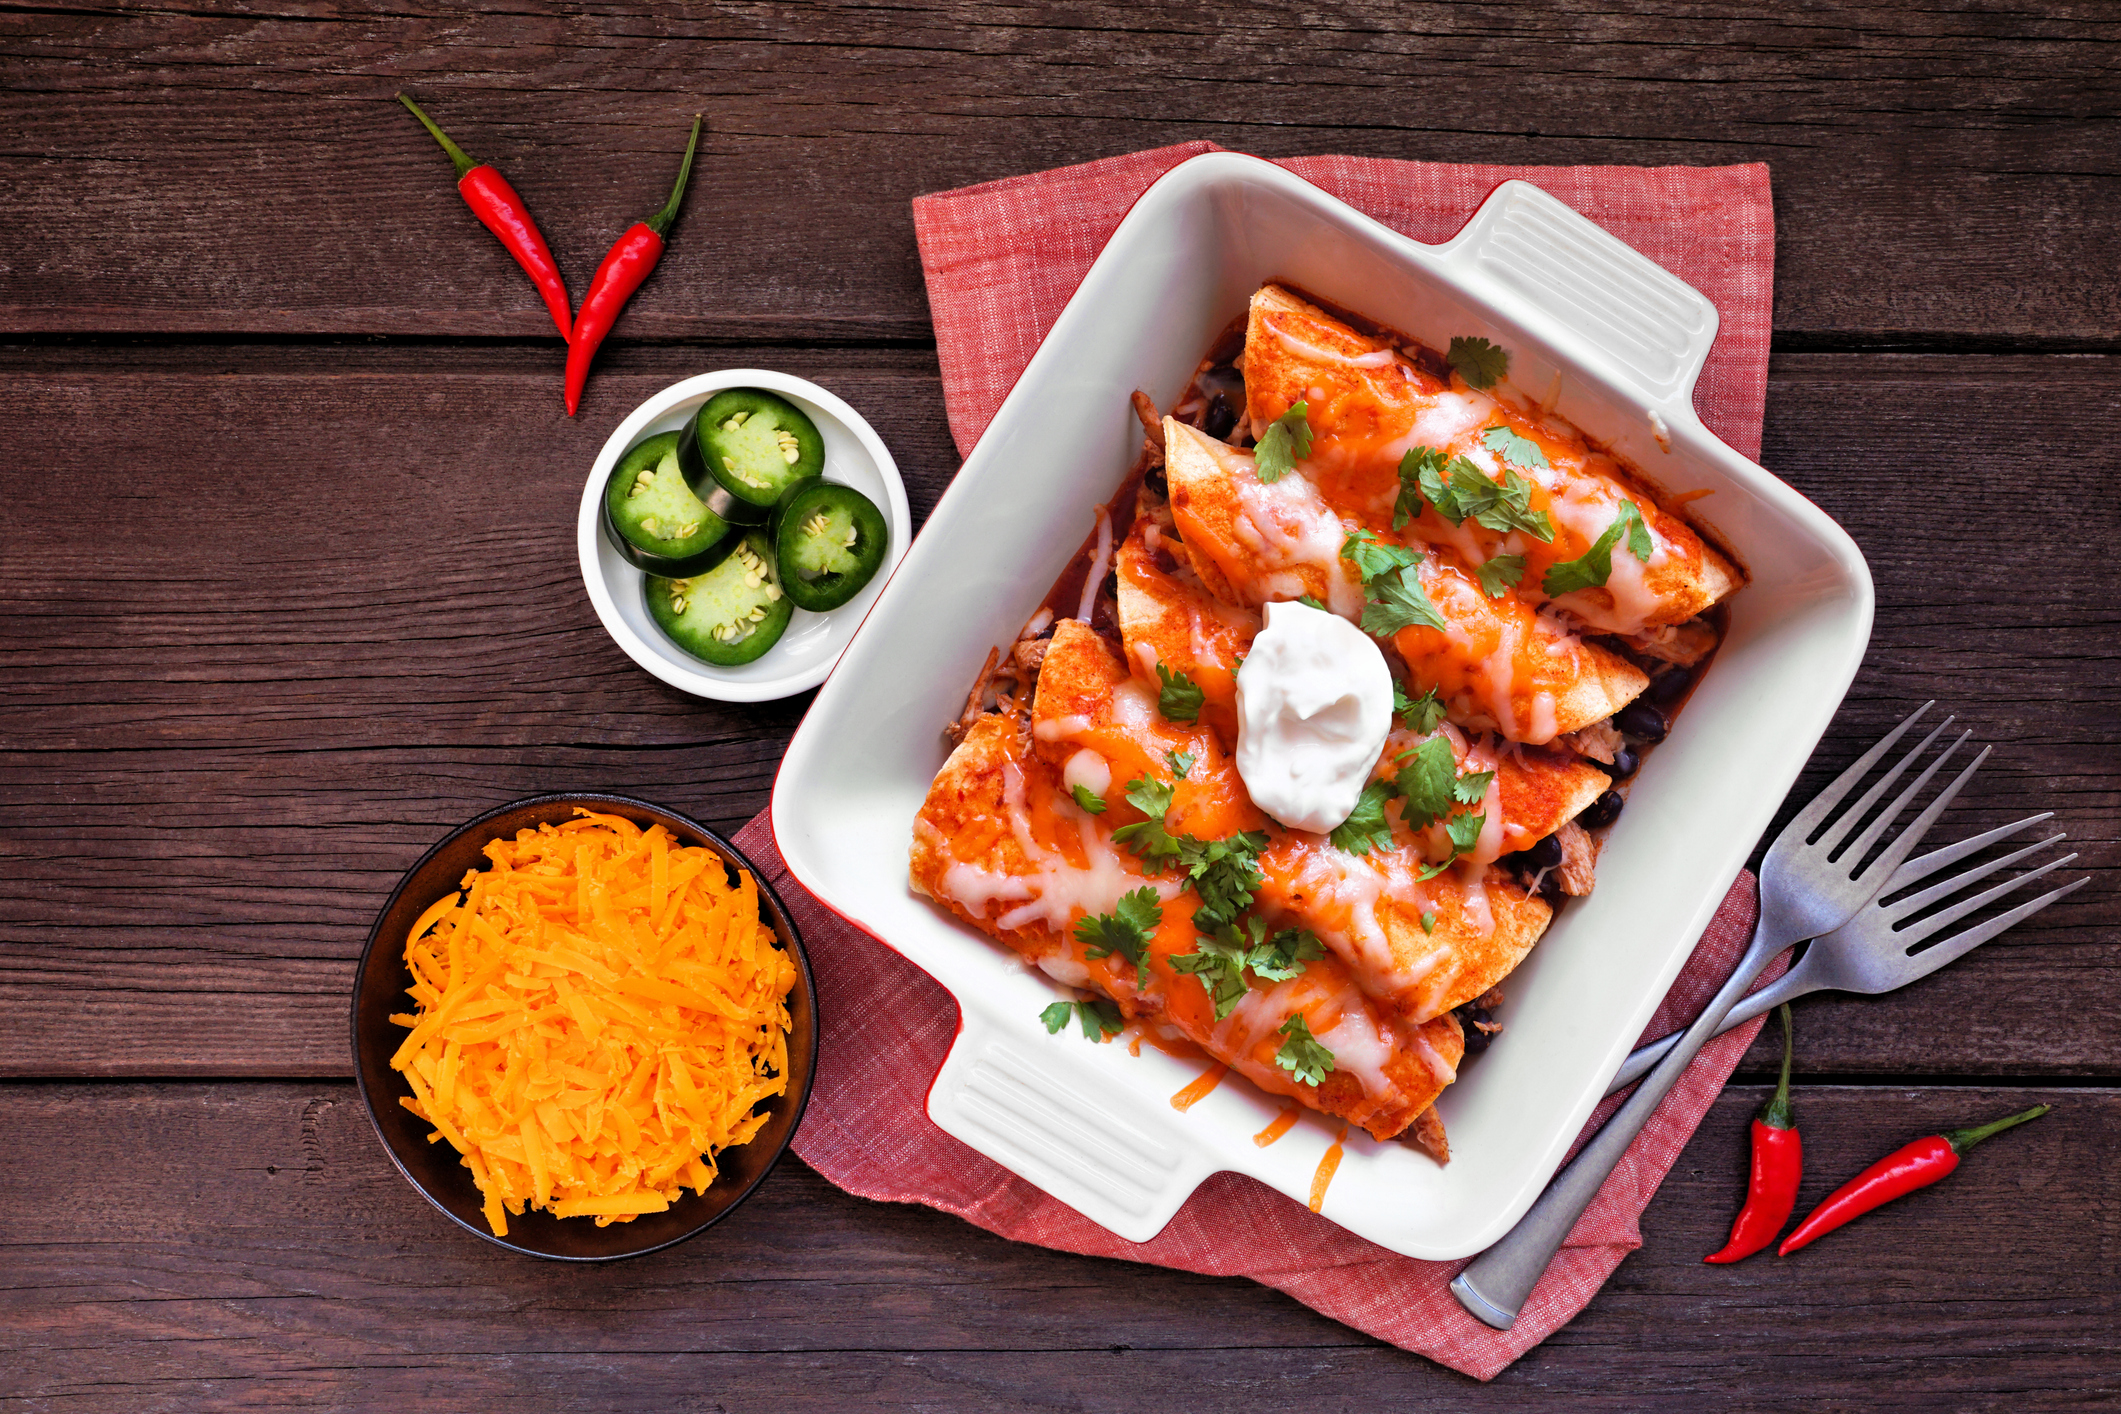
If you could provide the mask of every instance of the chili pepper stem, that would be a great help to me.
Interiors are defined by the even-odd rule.
[[[415,116],[446,151],[454,163],[457,177],[461,179],[478,165],[441,130],[408,96],[400,92],[394,96]]]
[[[674,222],[687,187],[690,172],[703,122],[703,115],[697,115],[682,162],[681,169],[667,205],[642,223],[659,236],[666,236],[670,225]]]
[[[2050,1106],[2043,1104],[1982,1126],[1942,1132],[1941,1136],[1954,1152],[1963,1155],[1966,1150],[1999,1132],[2042,1116],[2050,1111]]]
[[[1775,1129],[1787,1129],[1792,1127],[1789,1103],[1789,1085],[1792,1062],[1792,1019],[1788,1004],[1784,1003],[1778,1009],[1784,1035],[1784,1053],[1778,1087],[1761,1116],[1763,1122]]]

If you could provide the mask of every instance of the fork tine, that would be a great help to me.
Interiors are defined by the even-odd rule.
[[[1927,701],[1905,718],[1806,805],[1793,819],[1789,830],[1801,825],[1806,835],[1823,820],[1831,809],[1854,788],[1877,762],[1936,702]]]
[[[1908,948],[2019,887],[2073,861],[2078,855],[2072,852],[1995,886],[1950,907],[1937,914],[1896,930]]]
[[[1977,946],[1993,938],[2090,882],[2090,876],[2086,876],[2024,903],[2006,913],[1913,955],[1910,961],[1920,968],[1909,980],[1925,976],[1962,956]]]
[[[1853,877],[1857,883],[1874,882],[1891,876],[1909,852],[1918,845],[1938,818],[1991,753],[1992,747],[1984,747],[1980,752],[1899,837],[1886,847],[1876,860]],[[1923,784],[1918,780],[1880,821],[1881,826],[1899,812]],[[1864,848],[1868,848],[1873,832],[1866,832]],[[1941,758],[1930,770],[1943,763]],[[1859,850],[1854,857],[1862,858]]]
[[[2030,826],[2052,818],[2055,812],[2043,812],[2032,817],[1986,832],[1903,863],[1892,877],[1881,896],[1909,887],[1939,870],[1974,853],[1990,844],[2009,837]]]
[[[1915,747],[1905,754],[1853,805],[1848,808],[1813,844],[1823,850],[1838,854],[1842,842],[1883,795],[1953,722],[1956,718],[1948,716]],[[1963,732],[1918,779],[1912,790],[1919,790],[1942,761],[1951,755],[1970,733]],[[1883,819],[1887,820],[1907,803],[1910,793],[1903,796]]]
[[[1977,881],[2009,866],[2065,838],[2067,834],[2057,834],[1946,880],[1895,904],[1883,911],[1895,919],[1919,912],[1930,904],[1940,901],[1970,886]]]

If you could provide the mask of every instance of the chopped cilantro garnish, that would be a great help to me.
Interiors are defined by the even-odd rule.
[[[1226,1018],[1243,998],[1249,986],[1245,976],[1247,969],[1269,981],[1286,981],[1302,973],[1306,962],[1324,957],[1324,947],[1308,930],[1284,929],[1268,937],[1266,922],[1254,914],[1246,919],[1243,933],[1233,923],[1217,927],[1213,935],[1196,935],[1195,952],[1170,956],[1173,970],[1198,976],[1211,996],[1217,1021]]]
[[[1074,930],[1076,939],[1085,945],[1086,956],[1094,960],[1118,953],[1139,969],[1144,965],[1144,952],[1149,939],[1161,923],[1162,911],[1156,889],[1146,886],[1121,896],[1112,914],[1088,916],[1078,921]]]
[[[1166,761],[1177,779],[1184,780],[1197,759],[1194,753],[1174,749],[1166,752]]]
[[[1357,529],[1346,537],[1339,552],[1340,557],[1355,565],[1364,583],[1368,584],[1380,576],[1418,564],[1421,558],[1419,553],[1401,546],[1386,544],[1368,529]]]
[[[1474,462],[1462,456],[1452,458],[1443,470],[1448,473],[1448,486],[1433,468],[1423,467],[1420,492],[1455,526],[1470,518],[1483,527],[1502,533],[1522,531],[1548,543],[1554,538],[1551,520],[1546,512],[1529,510],[1531,484],[1515,471],[1505,467],[1500,481],[1490,480]]]
[[[1547,470],[1551,465],[1538,446],[1505,426],[1492,426],[1483,432],[1483,444],[1509,464],[1531,470]]]
[[[1407,731],[1425,735],[1434,731],[1445,715],[1445,709],[1435,689],[1431,687],[1420,699],[1409,699],[1401,683],[1395,680],[1393,714]]]
[[[1470,852],[1475,847],[1484,828],[1485,818],[1484,814],[1461,814],[1453,816],[1446,821],[1446,828],[1456,853],[1463,854]]]
[[[1263,483],[1272,484],[1294,469],[1296,460],[1309,456],[1312,442],[1312,432],[1307,420],[1307,401],[1298,401],[1265,429],[1255,449],[1255,468],[1258,479]]]
[[[1508,354],[1483,337],[1453,337],[1446,354],[1446,361],[1472,389],[1485,390],[1507,374]]]
[[[1419,624],[1439,629],[1445,628],[1445,622],[1428,597],[1413,566],[1407,566],[1380,576],[1369,583],[1371,593],[1359,622],[1364,631],[1380,638],[1388,638],[1403,628]]]
[[[1365,785],[1350,815],[1330,832],[1329,839],[1333,846],[1353,855],[1366,855],[1374,848],[1382,850],[1391,848],[1390,824],[1384,809],[1393,792],[1390,783],[1373,779]]]
[[[1510,588],[1521,581],[1526,564],[1526,557],[1522,555],[1506,554],[1491,557],[1476,568],[1475,573],[1484,593],[1490,598],[1499,598]]]
[[[1420,916],[1420,924],[1425,934],[1433,934],[1437,919],[1436,912],[1424,910]]]
[[[1458,776],[1452,787],[1453,798],[1460,804],[1473,805],[1481,802],[1496,774],[1493,770],[1465,773]]]
[[[1189,724],[1197,721],[1204,701],[1203,691],[1183,672],[1174,673],[1161,662],[1155,668],[1161,683],[1158,701],[1159,712],[1166,720]]]
[[[1330,612],[1325,604],[1309,593],[1301,594],[1295,601],[1293,601],[1323,612]],[[1241,657],[1239,661],[1240,667],[1242,662]]]
[[[1187,834],[1180,842],[1181,860],[1202,903],[1195,915],[1195,920],[1210,928],[1234,923],[1238,915],[1251,905],[1264,877],[1256,865],[1257,856],[1267,845],[1267,837],[1261,832],[1241,832],[1216,841],[1204,843]]]
[[[1421,514],[1423,501],[1427,496],[1425,486],[1433,485],[1441,492],[1445,462],[1442,453],[1435,448],[1423,446],[1409,449],[1402,457],[1398,469],[1400,488],[1395,505],[1392,526],[1396,532]]]
[[[1457,762],[1450,741],[1442,736],[1433,736],[1399,759],[1403,763],[1394,780],[1402,801],[1402,817],[1410,830],[1421,830],[1448,814],[1454,805],[1454,789],[1457,777]]]
[[[1050,1034],[1056,1034],[1067,1026],[1072,1016],[1080,1022],[1082,1032],[1087,1039],[1096,1040],[1119,1033],[1124,1027],[1117,1005],[1108,1000],[1100,999],[1093,1002],[1055,1002],[1041,1011],[1040,1018]]]
[[[1646,562],[1653,549],[1652,540],[1634,502],[1623,500],[1614,520],[1582,556],[1574,560],[1557,563],[1547,570],[1543,582],[1544,591],[1551,598],[1577,590],[1604,586],[1610,577],[1612,552],[1625,538],[1628,550],[1641,562]]]
[[[1137,777],[1126,784],[1126,798],[1129,803],[1153,819],[1160,820],[1169,811],[1175,787],[1171,784],[1146,777]]]
[[[1335,1068],[1333,1053],[1316,1040],[1302,1014],[1297,1013],[1284,1022],[1278,1033],[1287,1038],[1276,1054],[1277,1065],[1290,1072],[1299,1083],[1315,1087]]]
[[[1072,796],[1079,807],[1088,813],[1095,815],[1105,813],[1107,806],[1103,799],[1090,791],[1085,786],[1078,784],[1070,788]]]

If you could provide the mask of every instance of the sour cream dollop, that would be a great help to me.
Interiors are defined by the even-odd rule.
[[[1341,824],[1353,810],[1390,732],[1393,695],[1391,673],[1376,643],[1347,619],[1292,601],[1267,604],[1264,630],[1254,639],[1235,681],[1239,728],[1235,765],[1254,802],[1286,827],[1324,834]]]

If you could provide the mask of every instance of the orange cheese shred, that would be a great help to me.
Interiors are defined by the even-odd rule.
[[[702,1194],[715,1181],[717,1152],[749,1141],[767,1120],[757,1107],[787,1089],[788,1007],[796,969],[761,916],[755,881],[704,847],[680,845],[667,830],[585,810],[563,825],[528,829],[485,846],[489,867],[466,874],[462,890],[426,909],[406,940],[415,1011],[390,1018],[410,1032],[391,1061],[413,1092],[400,1102],[459,1150],[482,1196],[484,1214],[495,1235],[507,1235],[507,1217],[534,1207],[607,1224],[666,1210],[689,1187]]]

